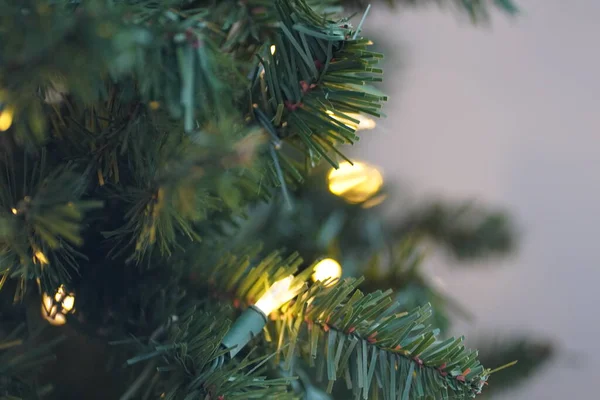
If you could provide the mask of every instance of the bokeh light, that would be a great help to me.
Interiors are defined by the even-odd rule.
[[[332,168],[327,177],[330,192],[343,198],[350,203],[361,203],[367,200],[377,193],[381,188],[383,184],[383,177],[380,171],[375,167],[363,162],[355,162],[353,165],[348,162],[341,162],[338,169]]]
[[[312,281],[329,281],[327,285],[333,284],[336,280],[340,278],[342,274],[342,268],[340,264],[335,260],[331,258],[327,258],[320,261],[316,264],[314,268],[314,272],[312,276]]]

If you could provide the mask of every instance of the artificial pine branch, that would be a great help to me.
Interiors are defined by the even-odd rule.
[[[337,144],[354,143],[358,138],[351,123],[359,123],[350,114],[365,113],[381,117],[380,107],[387,97],[369,92],[367,84],[381,81],[382,70],[375,66],[383,55],[369,51],[369,40],[356,37],[354,29],[345,20],[333,21],[327,20],[312,12],[302,13],[308,7],[303,1],[275,2],[277,14],[280,21],[278,32],[259,57],[260,63],[252,85],[254,91],[252,100],[256,121],[274,136],[277,146],[281,146],[280,138],[288,139],[292,148],[300,148],[306,161],[299,163],[291,154],[284,158],[284,167],[291,177],[299,177],[298,167],[304,164],[308,170],[324,157],[333,167],[338,165],[332,153],[342,156],[336,149]],[[283,148],[283,154],[289,153],[290,149]]]
[[[174,400],[192,398],[232,400],[253,399],[292,400],[296,397],[286,389],[293,378],[267,378],[262,367],[271,356],[253,357],[249,355],[242,359],[223,364],[223,356],[226,352],[220,344],[230,325],[228,320],[202,311],[192,305],[182,316],[171,316],[168,322],[158,328],[151,336],[145,344],[139,340],[120,341],[114,345],[127,345],[137,353],[125,363],[129,366],[144,365],[121,400],[136,398],[141,392],[142,387],[155,398]]]
[[[408,313],[397,313],[398,309],[389,296],[392,291],[371,293],[366,296],[355,290],[362,280],[347,279],[329,288],[317,287],[314,294],[309,291],[306,297],[291,305],[278,328],[284,343],[290,341],[293,347],[296,342],[303,340],[311,344],[308,348],[298,345],[297,351],[315,363],[326,367],[330,391],[335,380],[344,377],[356,396],[368,399],[376,385],[385,398],[395,399],[397,393],[402,393],[402,399],[431,397],[438,398],[471,398],[480,393],[487,378],[487,372],[477,360],[477,353],[463,348],[462,338],[437,341],[437,331],[427,324],[432,309],[428,305]]]
[[[468,397],[478,393],[488,374],[458,340],[437,343],[434,330],[424,324],[430,312],[429,306],[402,315],[394,314],[388,292],[362,293],[356,290],[361,280],[346,280],[327,288],[324,284],[305,285],[312,269],[301,270],[302,261],[296,253],[284,258],[277,251],[260,259],[260,247],[251,248],[242,259],[227,255],[214,269],[210,261],[219,252],[210,246],[231,247],[223,225],[243,215],[248,206],[268,197],[279,186],[289,198],[288,185],[300,183],[322,157],[335,166],[342,156],[336,145],[357,141],[355,112],[378,116],[385,97],[366,85],[380,81],[381,71],[376,65],[382,56],[369,50],[370,42],[343,20],[335,19],[329,12],[336,1],[317,2],[313,0],[238,1],[166,0],[116,1],[27,0],[18,3],[0,0],[0,112],[10,111],[10,124],[3,116],[3,142],[10,142],[15,162],[4,162],[0,192],[0,287],[9,279],[38,281],[41,290],[50,294],[58,285],[74,286],[78,311],[68,319],[87,338],[136,336],[129,342],[132,377],[118,375],[132,385],[123,398],[163,396],[173,399],[202,397],[206,399],[291,398],[288,379],[266,379],[261,373],[272,371],[274,350],[284,351],[287,366],[297,353],[315,361],[327,372],[330,383],[343,374],[359,398],[384,391],[384,398],[463,395]],[[273,282],[293,274],[295,287],[304,287],[301,297],[276,314],[265,333],[278,344],[256,348],[263,353],[216,367],[222,351],[219,345],[229,325],[219,299],[241,307],[255,302]],[[187,282],[189,268],[203,282]],[[146,261],[152,268],[136,268],[131,261]],[[175,314],[178,320],[161,325]],[[209,242],[198,248],[199,239]]]
[[[472,318],[471,313],[451,297],[445,294],[431,282],[422,268],[426,253],[416,236],[409,236],[402,238],[396,245],[391,245],[389,251],[374,256],[364,271],[365,281],[360,288],[366,291],[385,290],[390,288],[394,290],[394,299],[405,309],[413,309],[422,304],[431,304],[434,311],[431,322],[444,333],[448,330],[450,321],[449,313],[453,312],[467,320]],[[386,257],[390,258],[383,262]]]
[[[435,398],[470,398],[480,393],[489,373],[477,360],[477,352],[465,349],[462,338],[437,341],[437,332],[427,322],[432,312],[430,304],[410,312],[399,310],[390,297],[391,291],[377,291],[364,296],[357,288],[363,280],[349,278],[329,286],[318,281],[282,310],[266,328],[267,336],[278,351],[283,351],[286,367],[291,368],[293,357],[297,354],[304,356],[324,373],[326,367],[330,391],[336,378],[345,378],[357,397],[368,399],[373,390],[381,390],[385,398],[396,399],[396,393],[401,393],[403,399],[431,396]],[[275,251],[255,264],[249,256],[238,258],[231,255],[227,256],[200,280],[211,282],[213,292],[230,294],[233,305],[253,304],[273,282],[295,273],[302,260],[293,255],[285,259]],[[297,284],[305,281],[312,271],[309,267],[296,277]],[[282,344],[289,344],[284,351]]]
[[[214,14],[209,6],[194,7],[190,2],[124,2],[112,5],[100,1],[91,3],[55,2],[29,0],[20,7],[6,7],[7,25],[19,23],[30,27],[19,51],[8,40],[4,45],[4,62],[0,64],[3,90],[2,101],[15,109],[13,133],[18,142],[38,147],[43,135],[46,147],[61,158],[84,162],[92,173],[88,177],[88,192],[110,203],[121,202],[126,211],[112,222],[123,219],[123,225],[104,229],[108,238],[116,238],[111,253],[119,255],[133,247],[129,260],[139,261],[156,246],[164,257],[170,255],[174,244],[183,238],[199,240],[196,224],[220,209],[219,202],[236,211],[269,193],[273,186],[286,187],[286,180],[302,181],[297,160],[287,155],[292,147],[280,148],[282,140],[292,146],[300,145],[308,168],[323,156],[335,165],[336,144],[355,141],[354,129],[339,121],[352,120],[348,113],[364,112],[378,115],[384,96],[370,93],[360,86],[379,79],[380,70],[373,67],[381,55],[367,51],[367,39],[354,39],[354,30],[343,21],[337,22],[323,19],[302,0],[279,0],[265,7],[263,2],[250,2],[240,10],[234,1],[223,2]],[[193,147],[193,142],[214,135],[227,144],[249,135],[257,125],[273,136],[269,151],[260,152],[255,170],[246,168],[241,175],[222,165],[216,191],[198,189],[194,179],[177,180],[168,193],[156,180],[164,164],[180,156],[177,149]],[[254,47],[256,56],[263,51],[256,43],[267,38],[282,45],[274,58],[261,62],[266,72],[259,90],[246,76],[255,68],[252,58],[223,50],[231,47],[235,30],[235,47]],[[41,92],[58,81],[67,93],[59,104],[48,104]],[[262,97],[268,109],[252,109],[242,113],[234,106],[253,101],[248,95]],[[120,185],[115,196],[114,190],[91,192],[108,184]],[[72,51],[85,59],[79,64],[69,63]],[[16,75],[13,70],[24,63],[28,66]],[[167,117],[179,119],[182,124],[168,123]],[[56,281],[69,281],[68,275],[62,274]]]
[[[392,229],[392,236],[399,237],[409,233],[420,236],[440,244],[459,260],[470,260],[490,256],[503,255],[514,251],[516,239],[515,227],[507,214],[501,211],[487,209],[478,205],[470,203],[447,203],[437,202],[425,205],[413,210]]]
[[[147,171],[148,175],[135,178],[134,182],[124,187],[113,185],[109,186],[110,196],[126,204],[127,211],[124,215],[125,224],[112,231],[104,232],[105,237],[116,240],[119,244],[110,255],[117,256],[126,252],[130,252],[129,260],[134,259],[139,262],[156,244],[162,256],[169,256],[174,248],[181,246],[182,240],[200,241],[202,238],[198,231],[198,225],[210,219],[213,224],[219,222],[215,212],[226,210],[238,211],[244,207],[243,202],[259,198],[256,186],[259,181],[260,169],[254,165],[255,154],[262,141],[262,135],[251,133],[233,145],[213,144],[206,144],[199,146],[183,137],[176,146],[162,145],[140,157],[148,163],[138,171]]]
[[[0,166],[0,216],[3,222],[3,230],[0,240],[0,274],[19,279],[24,282],[31,279],[40,279],[44,288],[55,287],[68,280],[71,274],[77,271],[77,259],[85,257],[74,248],[81,245],[83,241],[81,235],[85,213],[101,207],[100,201],[82,199],[86,186],[86,179],[90,172],[72,162],[53,168],[46,152],[43,148],[38,158],[25,154],[4,154]]]
[[[0,330],[0,400],[23,400],[36,399],[52,390],[51,385],[39,386],[36,381],[36,374],[44,363],[57,359],[50,351],[65,338],[60,336],[49,342],[37,343],[41,335],[40,330],[27,336],[25,324],[21,324],[10,331]]]

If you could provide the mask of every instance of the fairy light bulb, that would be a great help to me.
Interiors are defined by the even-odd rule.
[[[319,281],[326,282],[326,286],[332,285],[341,277],[342,273],[342,268],[340,264],[335,260],[331,258],[327,258],[322,260],[317,263],[314,268],[314,272],[311,279],[315,282]]]
[[[13,121],[13,111],[11,108],[7,107],[0,111],[0,131],[4,131],[8,130],[11,126]]]
[[[43,318],[47,320],[51,325],[58,326],[66,324],[66,315],[69,313],[74,312],[75,298],[74,293],[67,293],[64,285],[60,285],[53,297],[45,292],[42,296],[42,305],[41,310]]]
[[[338,169],[332,168],[327,177],[330,192],[345,199],[347,201],[355,204],[364,202],[369,199],[379,191],[383,184],[383,178],[381,172],[375,167],[363,162],[355,162],[353,165],[348,162],[341,162]]]
[[[267,316],[273,311],[277,309],[293,298],[299,293],[301,286],[296,285],[292,287],[295,276],[291,275],[274,283],[256,303],[245,310],[234,323],[222,340],[221,345],[228,350],[229,357],[233,358],[245,346],[255,337],[261,334],[267,322]]]
[[[271,45],[270,47],[270,51],[272,55],[274,55],[276,51],[276,47],[275,45]]]
[[[38,250],[38,251],[35,252],[33,258],[33,262],[35,263],[39,262],[41,265],[45,265],[49,264],[49,262],[46,256],[43,252]]]
[[[48,104],[52,104],[57,105],[63,102],[68,92],[67,86],[63,81],[55,79],[51,79],[45,90],[44,102]]]
[[[256,303],[254,306],[260,310],[264,315],[268,315],[273,311],[296,296],[296,291],[291,289],[291,285],[294,277],[291,275],[274,283]]]

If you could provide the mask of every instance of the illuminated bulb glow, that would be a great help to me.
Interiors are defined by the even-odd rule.
[[[15,215],[17,215],[18,211],[16,208],[11,208],[12,213]]]
[[[314,272],[312,276],[312,280],[316,282],[317,281],[327,282],[326,285],[329,286],[333,284],[341,277],[342,273],[342,268],[340,264],[335,260],[330,258],[326,258],[318,262],[314,268]]]
[[[2,111],[0,111],[0,131],[5,131],[9,129],[12,124],[13,120],[13,110],[9,108],[6,108]]]
[[[36,262],[36,258],[42,265],[46,265],[49,264],[48,260],[44,253],[40,251],[36,251],[34,255],[34,262]]]
[[[65,291],[64,285],[61,285],[55,295],[55,301],[62,304],[63,310],[69,313],[72,309],[73,310],[75,299],[73,295],[68,295]]]
[[[270,51],[272,55],[274,55],[276,51],[276,47],[275,45],[271,45],[270,47]]]
[[[325,112],[334,119],[358,131],[361,130],[367,130],[374,129],[377,125],[375,120],[358,113],[344,113],[349,118],[345,118],[342,116],[334,114],[332,111],[328,110]]]
[[[383,184],[383,179],[382,175],[376,168],[365,163],[357,162],[353,165],[348,162],[341,162],[338,169],[332,168],[327,177],[330,192],[345,199],[351,203],[361,203],[367,200],[377,193]]]
[[[349,114],[349,116],[360,121],[356,129],[359,130],[370,130],[375,128],[377,124],[375,120],[371,118],[366,117],[360,114]]]
[[[294,277],[291,275],[274,283],[258,301],[254,306],[263,312],[265,316],[268,315],[276,309],[293,298],[297,293],[291,287]]]
[[[47,320],[52,325],[58,326],[66,324],[66,314],[74,310],[75,298],[73,294],[67,294],[64,285],[61,285],[53,297],[45,293],[42,296],[42,305],[41,309],[43,318]]]
[[[383,194],[376,196],[369,199],[362,204],[361,205],[362,208],[367,209],[377,206],[384,202],[386,200],[387,196],[386,194]]]

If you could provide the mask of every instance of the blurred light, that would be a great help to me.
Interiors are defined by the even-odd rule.
[[[366,163],[356,161],[353,165],[348,162],[341,162],[338,169],[332,168],[328,175],[328,180],[329,190],[334,194],[343,198],[351,203],[361,203],[369,199],[378,192],[383,184],[383,179],[382,175],[378,169]]]
[[[327,258],[318,262],[314,268],[314,272],[311,279],[315,282],[320,281],[324,282],[327,281],[327,287],[333,284],[342,276],[342,268],[340,264],[335,260],[331,258]]]
[[[270,47],[270,51],[272,55],[274,55],[276,51],[276,47],[275,45],[271,45]]]
[[[46,88],[44,102],[48,104],[60,104],[64,100],[65,96],[68,92],[66,85],[62,81],[58,80],[54,80],[50,79],[50,84]]]
[[[61,285],[57,291],[55,295],[55,301],[57,302],[61,302],[63,309],[67,312],[69,312],[73,310],[74,306],[75,298],[73,294],[68,294],[66,293],[64,285]]]
[[[374,129],[377,125],[375,120],[358,113],[343,113],[349,118],[345,118],[342,116],[334,114],[331,110],[327,110],[326,113],[336,120],[358,131],[361,130],[367,130]],[[359,121],[358,123],[354,121],[353,120]]]
[[[0,111],[0,131],[4,131],[8,130],[11,126],[13,121],[13,111],[11,108],[7,107]]]
[[[432,280],[435,286],[439,287],[437,288],[445,289],[446,287],[446,285],[444,281],[441,277],[437,275],[433,275],[432,278]]]
[[[156,110],[160,108],[160,102],[156,101],[151,101],[149,104],[150,109],[152,110]]]
[[[43,252],[38,250],[34,254],[34,263],[36,262],[36,258],[42,265],[45,265],[49,263],[47,258]]]
[[[59,326],[66,323],[66,314],[74,311],[75,298],[73,293],[67,293],[64,285],[61,285],[53,297],[45,293],[42,296],[42,316],[52,325]]]
[[[294,278],[293,275],[287,277],[274,283],[258,301],[255,305],[255,307],[261,310],[265,315],[269,315],[273,311],[294,297],[298,293],[290,287]]]
[[[367,209],[374,207],[384,202],[387,197],[387,195],[386,194],[382,194],[377,196],[376,196],[369,199],[362,204],[362,208]]]
[[[348,116],[360,121],[360,122],[356,128],[356,130],[370,130],[375,128],[376,126],[376,122],[373,118],[366,117],[360,114],[348,114]]]
[[[17,215],[18,211],[16,208],[11,208],[12,213],[15,215]]]

